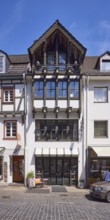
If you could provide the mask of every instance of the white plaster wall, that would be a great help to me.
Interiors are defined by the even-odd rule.
[[[74,108],[79,108],[79,100],[70,100],[70,106]]]
[[[37,108],[42,108],[43,106],[43,100],[34,100],[34,107]]]
[[[3,104],[2,107],[2,111],[14,111],[14,106],[15,105],[11,104],[6,105],[8,104]],[[7,106],[8,106],[8,107],[7,108]]]
[[[23,92],[24,84],[16,84],[15,87],[15,97],[18,96],[20,96],[20,98]]]
[[[17,111],[19,103],[20,103],[20,98],[16,98],[18,99],[15,99],[15,111]],[[23,111],[24,109],[24,99],[22,99],[20,106],[19,111]]]
[[[46,107],[49,108],[55,108],[55,100],[46,100]]]
[[[63,108],[67,108],[67,100],[58,100],[58,107]]]

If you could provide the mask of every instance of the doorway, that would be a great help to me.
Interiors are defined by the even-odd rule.
[[[20,183],[24,182],[24,156],[13,156],[13,182],[16,182]]]

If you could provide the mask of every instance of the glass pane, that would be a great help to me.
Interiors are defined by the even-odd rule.
[[[61,64],[65,65],[66,63],[66,54],[62,53],[60,53],[59,56],[59,64]]]
[[[41,177],[42,175],[42,158],[36,158],[36,177]]]
[[[105,121],[101,121],[99,122],[94,122],[94,136],[97,137],[107,137],[107,122]]]
[[[106,70],[104,71],[110,70],[110,60],[102,60],[102,70]]]
[[[63,168],[64,172],[64,176],[68,175],[70,170],[69,169],[69,158],[65,158],[64,161],[64,167]]]
[[[62,173],[62,159],[57,159],[57,173]]]
[[[55,63],[55,54],[48,54],[47,61],[48,65],[54,65]]]
[[[63,89],[67,89],[67,82],[63,82]]]
[[[63,90],[62,93],[63,91],[63,97],[67,97],[67,90]]]
[[[55,177],[56,175],[56,159],[51,159],[51,163],[50,167],[51,177]]]
[[[94,88],[94,100],[97,102],[107,102],[108,96],[108,88]]]

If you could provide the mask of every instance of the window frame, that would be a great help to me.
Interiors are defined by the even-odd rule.
[[[14,102],[14,87],[3,87],[2,90],[2,103],[5,104],[13,104]],[[6,93],[4,92],[8,91],[8,101],[5,100],[6,96]],[[11,90],[12,94],[12,101],[10,101],[11,99],[11,94],[9,93]]]
[[[69,96],[70,100],[75,99],[75,100],[79,100],[80,96],[80,84],[79,80],[71,80],[69,84]],[[78,92],[78,96],[75,96],[71,97],[71,91],[73,91],[75,93],[77,90]],[[71,82],[74,82],[74,87],[72,90],[71,85]],[[78,83],[78,90],[75,86],[75,83]]]
[[[64,99],[65,101],[68,97],[68,84],[67,80],[63,80],[59,79],[58,84],[58,100],[63,100]],[[65,90],[66,92],[66,96],[59,96],[59,91],[62,91],[62,95]],[[66,88],[64,88],[63,83],[66,83]],[[59,87],[59,83],[62,83],[62,87]]]
[[[47,119],[43,120],[36,119],[35,122],[35,141],[60,141],[78,141],[78,120],[76,119],[64,120],[66,119],[57,119],[59,120],[53,119]]]
[[[60,71],[65,71],[66,70],[67,60],[67,54],[64,52],[59,51],[58,56],[58,64]],[[62,56],[62,60],[66,61],[64,62],[66,63],[60,62],[60,60],[61,58],[59,57]],[[62,55],[64,55],[65,59],[64,60]]]
[[[56,63],[56,54],[53,50],[53,52],[47,52],[47,62],[46,60],[47,63],[48,71],[53,71],[55,69]],[[49,57],[52,57],[53,55],[53,63],[52,64],[50,63],[49,65]]]
[[[94,122],[94,138],[108,138],[108,121],[106,120],[95,120]],[[98,135],[95,133],[97,130],[99,134],[100,130],[99,132],[97,126],[95,129],[95,123],[106,123],[106,131],[103,131],[107,134],[105,135]],[[101,125],[98,126],[101,128]]]
[[[37,79],[39,80],[35,80],[34,83],[34,98],[37,99],[44,99],[44,80],[42,79]],[[36,95],[36,91],[42,91],[42,97],[41,95],[39,96]],[[39,83],[39,84],[38,88],[35,87],[35,83]],[[42,81],[43,85],[43,89],[42,86],[40,88],[40,84]]]
[[[4,121],[4,138],[2,139],[7,140],[17,140],[17,121],[15,120],[8,120]],[[16,127],[15,130],[16,135],[14,136],[13,134],[14,130],[13,132],[14,128],[14,125],[13,124],[14,122]],[[8,130],[7,126],[8,123],[10,123],[10,128],[9,129],[11,130],[7,131],[7,128]],[[7,136],[7,132],[11,133],[9,134],[11,135]]]
[[[108,72],[110,71],[110,64],[110,59],[102,59],[101,62],[101,71]],[[103,65],[105,64],[109,64],[109,65],[105,66],[107,65]]]
[[[108,103],[108,87],[106,86],[99,86],[101,87],[95,86],[94,89],[94,103]],[[107,92],[106,101],[100,100],[102,101],[98,100],[100,101],[96,100],[95,99],[95,89],[107,89]]]
[[[46,99],[50,99],[53,100],[54,99],[55,101],[56,95],[56,84],[55,80],[50,80],[52,79],[48,80],[47,78],[46,83]],[[51,95],[53,90],[54,92],[54,96],[50,95],[52,96],[48,96],[48,91],[50,91],[50,93]],[[48,81],[50,84],[49,89],[48,89],[47,85]],[[54,88],[52,88],[52,83],[54,83]]]

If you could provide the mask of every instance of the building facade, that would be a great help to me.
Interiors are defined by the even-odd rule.
[[[95,173],[105,169],[109,166],[109,119],[109,64],[110,56],[109,51],[99,57],[85,57],[86,48],[66,30],[57,19],[54,24],[37,40],[28,49],[28,54],[22,55],[7,55],[4,51],[0,51],[0,125],[1,129],[0,146],[0,176],[1,180],[9,183],[18,182],[24,182],[26,185],[26,178],[27,174],[30,170],[34,171],[36,177],[39,176],[48,180],[48,184],[59,185],[74,185],[78,186],[79,181],[83,179],[86,185],[89,177],[92,177]],[[101,157],[97,152],[102,149]],[[100,167],[99,164],[104,165]]]

